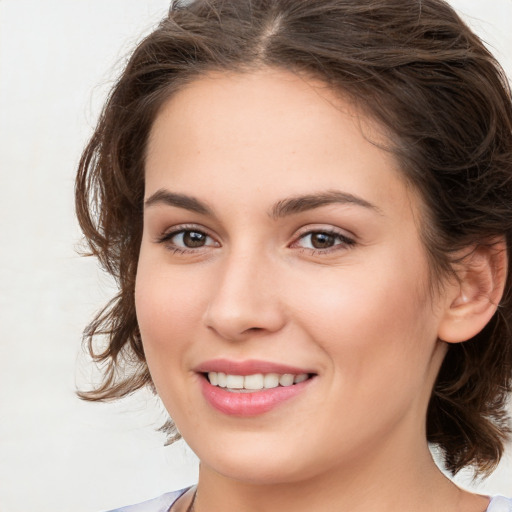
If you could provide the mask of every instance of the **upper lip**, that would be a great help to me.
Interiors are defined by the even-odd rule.
[[[292,374],[297,375],[307,373],[314,373],[307,369],[292,366],[285,364],[261,360],[253,360],[237,361],[225,359],[213,359],[199,364],[194,370],[199,373],[218,372],[222,372],[226,374],[243,376],[255,374],[267,374],[271,373],[284,374]]]

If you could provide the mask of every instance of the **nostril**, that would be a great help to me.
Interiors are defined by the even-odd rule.
[[[205,326],[223,338],[233,341],[240,341],[252,336],[260,336],[266,333],[272,333],[281,329],[286,324],[286,318],[279,304],[266,300],[259,294],[254,294],[246,298],[234,297],[235,293],[229,293],[224,289],[213,297],[204,314],[204,322]]]

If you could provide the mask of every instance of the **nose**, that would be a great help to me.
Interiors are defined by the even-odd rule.
[[[254,255],[233,253],[227,256],[220,266],[218,276],[214,283],[204,320],[208,329],[212,330],[225,339],[231,341],[239,341],[251,336],[274,333],[282,329],[286,321],[282,300],[277,291],[276,284],[276,267],[267,259]]]

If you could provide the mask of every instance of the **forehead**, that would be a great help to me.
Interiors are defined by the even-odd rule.
[[[389,144],[380,126],[357,110],[351,102],[335,93],[322,82],[281,70],[265,69],[250,73],[211,73],[192,82],[175,94],[162,106],[151,130],[146,161],[147,195],[167,182],[174,188],[187,187],[193,182],[197,190],[207,193],[215,188],[220,180],[238,187],[240,194],[248,190],[254,195],[257,186],[273,193],[289,196],[318,188],[347,188],[349,193],[371,195],[367,199],[373,203],[392,200],[401,204],[409,197],[395,156],[378,146]]]
[[[357,108],[348,97],[334,91],[326,84],[318,79],[275,68],[263,68],[250,72],[241,73],[215,71],[199,77],[177,91],[165,102],[158,112],[150,134],[150,151],[159,128],[164,124],[170,125],[174,121],[179,126],[181,134],[191,137],[202,136],[213,142],[228,136],[234,137],[232,141],[242,142],[246,145],[252,142],[264,143],[263,136],[267,135],[266,142],[288,137],[289,142],[295,136],[305,135],[301,130],[313,139],[314,133],[323,130],[322,136],[330,135],[335,136],[341,117],[351,121],[365,137],[379,143],[388,143],[384,129]],[[212,131],[212,127],[222,128],[222,132]],[[284,131],[279,128],[288,124],[288,130]]]

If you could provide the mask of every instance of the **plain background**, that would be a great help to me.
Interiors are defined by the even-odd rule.
[[[141,36],[151,30],[167,10],[168,0],[0,0],[0,330],[0,512],[95,512],[138,501],[194,482],[197,471],[195,458],[182,442],[164,449],[163,438],[154,428],[166,418],[159,403],[146,392],[117,404],[90,404],[81,402],[73,395],[77,384],[84,385],[95,377],[80,347],[82,329],[91,316],[112,293],[112,285],[93,260],[79,257],[74,251],[80,238],[73,211],[73,178],[80,152],[93,128],[98,111],[125,56]],[[455,0],[451,1],[489,45],[512,76],[512,0]],[[512,446],[495,475],[477,487],[483,492],[512,495]],[[469,486],[469,479],[463,475],[460,481]]]

